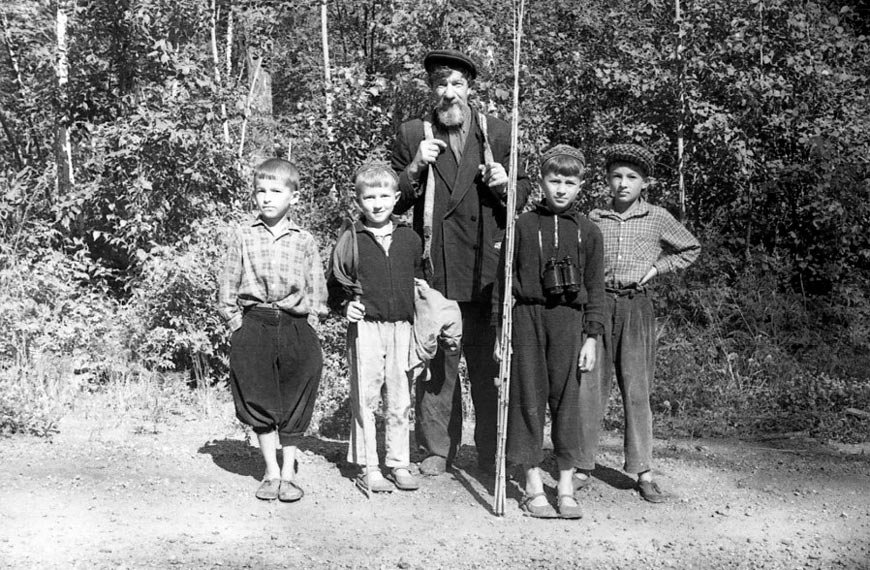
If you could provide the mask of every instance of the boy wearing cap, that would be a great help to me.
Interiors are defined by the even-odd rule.
[[[234,235],[219,282],[218,310],[231,332],[230,380],[237,418],[255,431],[266,467],[265,475],[256,493],[258,499],[292,502],[302,498],[303,490],[296,482],[296,439],[308,429],[321,376],[322,356],[320,343],[308,320],[309,315],[326,317],[327,292],[321,261],[314,238],[289,218],[290,209],[299,200],[299,172],[293,163],[273,157],[254,168],[253,195],[260,214],[239,228]],[[283,464],[279,466],[276,451],[282,448]]]
[[[582,488],[590,482],[589,473],[594,469],[599,427],[610,396],[611,381],[614,370],[622,397],[625,417],[624,448],[626,472],[638,475],[637,489],[643,499],[653,503],[664,502],[671,497],[652,479],[652,418],[649,395],[654,375],[656,342],[654,309],[651,297],[651,281],[655,276],[687,267],[696,260],[700,252],[699,241],[663,208],[649,204],[642,195],[654,173],[654,155],[646,148],[633,144],[616,144],[605,149],[606,182],[611,194],[610,208],[593,210],[588,217],[600,227],[604,240],[604,270],[606,290],[605,329],[598,355],[601,364],[581,380],[581,459],[576,463],[575,488]]]
[[[431,363],[431,379],[417,384],[416,439],[425,457],[420,471],[428,476],[443,473],[457,452],[462,437],[462,408],[461,387],[458,378],[460,355],[465,354],[475,414],[475,440],[479,467],[489,470],[493,466],[496,444],[497,390],[493,382],[498,370],[491,357],[496,333],[490,325],[491,299],[506,219],[505,200],[510,148],[510,127],[506,122],[473,110],[467,101],[478,69],[470,57],[455,50],[436,50],[428,53],[424,60],[433,99],[433,110],[423,118],[407,121],[401,125],[393,146],[391,163],[399,178],[399,201],[396,207],[397,214],[413,208],[413,227],[424,240],[424,265],[430,285],[447,298],[458,302],[462,316],[463,339],[461,351],[446,353],[440,349]],[[524,172],[517,171],[517,207],[522,208],[529,194],[529,182]]]
[[[330,307],[346,316],[349,323],[347,334],[347,355],[351,376],[352,427],[347,460],[360,466],[363,472],[355,481],[363,491],[390,492],[396,487],[402,490],[417,490],[418,484],[409,471],[410,394],[408,360],[412,337],[415,277],[422,278],[421,240],[410,227],[394,224],[392,214],[398,197],[396,173],[386,164],[368,163],[358,169],[355,176],[357,202],[362,212],[362,220],[356,222],[340,236],[333,252],[328,281]],[[389,471],[386,479],[380,471],[376,442],[374,413],[382,393],[385,407],[385,465]]]
[[[581,151],[566,145],[557,145],[542,155],[540,170],[544,200],[532,211],[521,214],[516,223],[513,288],[512,373],[507,430],[507,461],[525,468],[525,499],[520,505],[527,514],[540,518],[581,518],[580,508],[575,499],[572,478],[580,450],[579,370],[589,372],[595,365],[597,339],[604,331],[604,289],[603,244],[600,229],[576,209],[576,200],[582,186],[585,161]],[[544,422],[548,407],[552,418],[552,439],[559,472],[557,510],[547,501],[539,466],[543,459]],[[497,315],[502,305],[495,294],[497,305],[493,312]]]

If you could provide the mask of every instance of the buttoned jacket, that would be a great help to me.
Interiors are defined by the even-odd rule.
[[[459,164],[450,148],[447,132],[432,118],[434,137],[445,142],[446,148],[433,165],[435,186],[431,252],[433,270],[430,284],[448,298],[457,301],[490,302],[506,221],[504,200],[483,182],[479,168],[484,162],[484,135],[478,123],[478,112],[471,112],[471,125]],[[417,119],[403,123],[400,127],[392,149],[391,163],[399,178],[400,199],[394,211],[399,214],[413,208],[413,228],[423,236],[423,215],[427,168],[422,169],[417,180],[410,178],[407,169],[424,137],[423,120]],[[510,148],[510,126],[505,122],[487,114],[487,137],[495,159],[508,171]],[[530,190],[529,179],[521,167],[517,170],[517,206],[518,212],[527,200]]]

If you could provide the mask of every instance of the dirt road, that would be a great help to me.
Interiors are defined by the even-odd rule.
[[[252,497],[263,468],[258,453],[241,430],[228,421],[192,420],[173,415],[158,425],[120,419],[109,423],[79,411],[64,420],[52,441],[20,436],[0,441],[0,568],[396,568],[403,569],[468,568],[847,568],[870,568],[870,456],[805,442],[764,442],[679,440],[657,441],[658,477],[665,487],[679,494],[679,500],[667,505],[645,504],[630,487],[633,482],[621,473],[621,446],[616,434],[608,434],[594,484],[579,495],[586,514],[580,521],[536,520],[522,516],[515,486],[510,487],[506,517],[493,517],[490,508],[492,479],[476,470],[473,448],[464,448],[451,475],[423,479],[421,491],[365,498],[351,483],[351,471],[343,461],[345,443],[308,438],[303,447],[299,481],[308,494],[297,504],[264,503]]]

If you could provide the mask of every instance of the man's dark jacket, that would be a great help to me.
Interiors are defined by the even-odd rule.
[[[459,166],[450,147],[447,133],[432,117],[434,136],[448,145],[435,162],[435,194],[431,251],[433,270],[431,285],[451,300],[489,303],[497,271],[506,218],[504,202],[483,182],[478,167],[484,163],[484,136],[478,124],[478,113],[472,109],[472,122]],[[416,184],[410,179],[406,169],[413,159],[424,136],[423,121],[417,118],[401,125],[392,149],[391,165],[399,176],[400,199],[394,212],[400,214],[413,207],[413,228],[423,236],[423,215],[427,168],[422,169]],[[508,171],[510,147],[510,127],[506,122],[486,115],[488,136],[494,159]],[[530,190],[529,180],[523,169],[519,168],[517,174],[517,210],[521,209],[528,197]]]

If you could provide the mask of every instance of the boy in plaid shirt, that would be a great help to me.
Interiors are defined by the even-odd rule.
[[[654,157],[649,150],[635,144],[617,144],[605,150],[606,181],[612,196],[611,208],[590,211],[589,217],[601,230],[604,242],[604,272],[606,292],[605,333],[599,347],[598,366],[581,379],[581,455],[576,465],[575,488],[579,489],[590,483],[589,473],[594,469],[600,423],[610,395],[612,375],[615,371],[623,402],[625,421],[624,446],[624,471],[638,475],[637,489],[643,499],[655,503],[667,501],[669,497],[652,478],[652,418],[649,395],[654,375],[656,339],[654,310],[650,292],[651,280],[657,275],[688,267],[696,260],[700,252],[699,241],[664,209],[650,204],[641,196],[654,172]]]
[[[265,476],[256,493],[257,498],[265,500],[298,501],[305,493],[296,483],[295,439],[302,435],[309,425],[321,376],[323,359],[319,341],[308,320],[309,315],[326,316],[327,291],[321,260],[313,237],[288,218],[289,211],[298,200],[299,174],[295,164],[274,157],[255,167],[253,196],[260,214],[238,228],[232,241],[220,279],[218,309],[231,331],[230,380],[237,416],[241,422],[254,428],[266,466]],[[276,451],[283,450],[283,465],[279,466]]]

